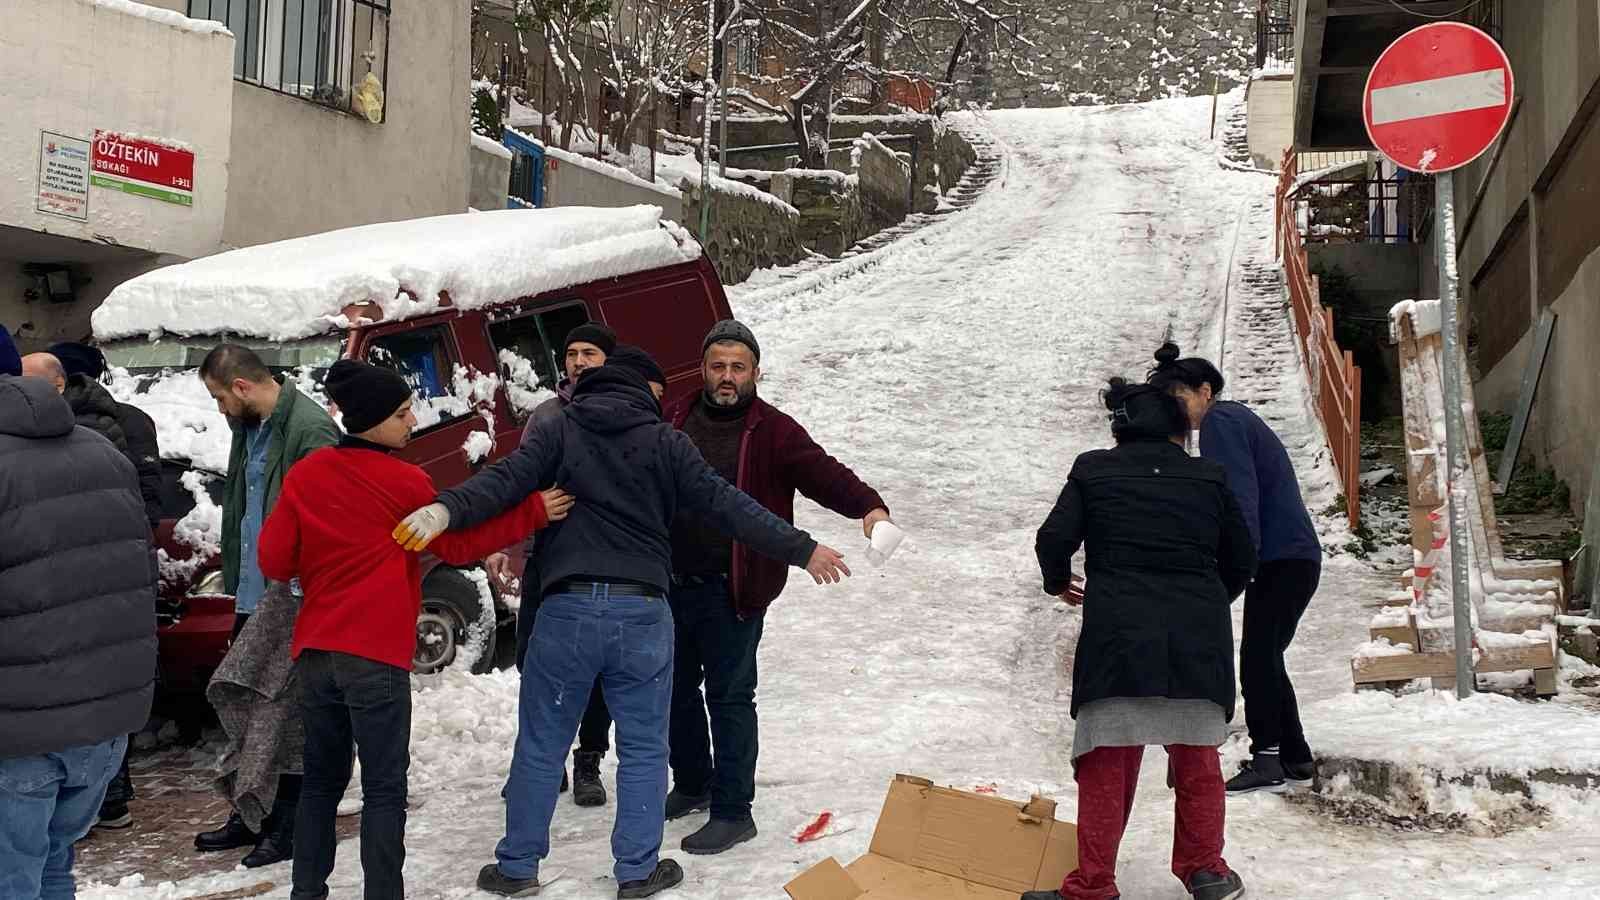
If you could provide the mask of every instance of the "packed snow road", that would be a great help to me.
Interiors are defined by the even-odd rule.
[[[687,857],[676,846],[700,821],[669,823],[664,853],[684,863],[688,878],[671,896],[694,900],[781,899],[783,883],[828,854],[847,861],[865,852],[888,781],[900,772],[1019,798],[1037,790],[1060,799],[1064,818],[1076,808],[1070,770],[1069,672],[1079,615],[1041,594],[1032,539],[1077,453],[1110,442],[1096,393],[1110,374],[1141,376],[1168,328],[1187,351],[1212,355],[1221,347],[1220,321],[1238,319],[1249,302],[1236,271],[1271,260],[1271,179],[1220,167],[1208,132],[1209,99],[1122,107],[986,114],[977,121],[1008,153],[1004,174],[975,206],[877,252],[791,279],[765,272],[732,293],[733,306],[765,345],[763,395],[799,419],[819,441],[881,491],[911,538],[889,565],[871,568],[858,525],[803,503],[798,523],[848,555],[856,575],[842,586],[816,587],[797,577],[769,615],[760,660],[761,755],[755,811],[761,837],[718,858]],[[1574,820],[1502,839],[1406,835],[1332,821],[1310,804],[1257,796],[1229,801],[1228,857],[1258,897],[1580,896],[1594,893],[1592,877],[1545,870],[1563,844],[1576,845]],[[515,733],[515,672],[478,677],[449,674],[416,694],[407,879],[413,897],[477,898],[472,882],[503,831],[500,790]],[[1292,448],[1313,510],[1325,509],[1333,493],[1285,331],[1281,342],[1230,337],[1226,355],[1234,396],[1262,408]],[[1348,691],[1347,652],[1360,638],[1378,576],[1362,563],[1333,559],[1291,659],[1307,702]],[[558,810],[544,896],[572,900],[613,897],[609,839],[614,809],[579,810],[564,798]],[[1129,899],[1185,897],[1167,870],[1172,819],[1161,751],[1152,750],[1122,858],[1121,886]],[[273,897],[287,896],[288,867],[160,885],[134,879],[89,890],[87,896],[185,897],[274,881]],[[355,896],[360,876],[357,846],[346,842],[331,886],[335,896]],[[801,845],[790,837],[825,809],[837,818],[824,839]],[[1323,521],[1333,544],[1343,526]]]

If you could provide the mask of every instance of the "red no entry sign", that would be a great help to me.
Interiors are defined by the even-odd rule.
[[[1449,171],[1471,163],[1491,146],[1509,120],[1514,82],[1510,62],[1501,47],[1483,31],[1461,23],[1443,22],[1418,27],[1399,38],[1381,55],[1369,75],[1364,98],[1364,120],[1373,144],[1400,167],[1423,174]]]

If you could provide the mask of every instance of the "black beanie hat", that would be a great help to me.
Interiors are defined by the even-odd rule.
[[[760,347],[753,333],[748,327],[734,319],[728,319],[717,322],[703,342],[702,355],[714,344],[721,342],[736,342],[745,344],[751,351],[758,366],[760,362],[761,354]]]
[[[97,380],[103,375],[107,367],[104,355],[99,349],[81,343],[71,342],[61,342],[51,346],[48,352],[53,355],[60,361],[67,376],[82,374]]]
[[[647,352],[633,345],[620,344],[607,356],[606,365],[629,369],[640,375],[647,382],[653,382],[666,386],[667,379],[661,367]]]
[[[344,430],[353,435],[362,433],[378,425],[407,403],[413,394],[413,388],[394,370],[350,359],[341,359],[331,366],[324,381],[324,389],[342,413]]]
[[[600,348],[608,357],[615,351],[617,344],[617,337],[614,331],[606,325],[596,322],[590,322],[573,329],[567,336],[563,345],[563,356],[574,342],[584,342],[592,344]]]

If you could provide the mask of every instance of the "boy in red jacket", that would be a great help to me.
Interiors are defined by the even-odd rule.
[[[390,455],[405,446],[415,425],[411,387],[395,371],[345,359],[330,368],[324,388],[342,413],[346,435],[338,445],[314,452],[291,470],[260,538],[259,561],[262,572],[275,582],[299,577],[305,594],[291,643],[305,724],[304,781],[296,826],[292,897],[298,900],[325,898],[335,855],[335,811],[351,777],[352,742],[361,760],[364,803],[360,840],[366,899],[404,897],[402,876],[411,713],[410,678],[421,595],[420,554],[402,549],[389,537],[396,524],[411,511],[432,501],[438,491],[425,471]],[[429,550],[451,565],[471,564],[566,515],[572,497],[555,489],[535,494],[505,514],[482,525],[442,536]]]

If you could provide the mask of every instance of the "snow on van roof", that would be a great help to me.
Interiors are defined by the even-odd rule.
[[[362,226],[234,250],[149,272],[116,287],[92,317],[95,338],[103,340],[167,333],[184,336],[232,334],[277,341],[303,338],[348,325],[342,311],[350,304],[369,300],[382,308],[385,321],[408,318],[438,310],[440,291],[447,292],[454,308],[471,309],[591,281],[697,259],[701,249],[685,229],[662,219],[662,207],[644,205],[608,209],[580,207],[467,213]]]

